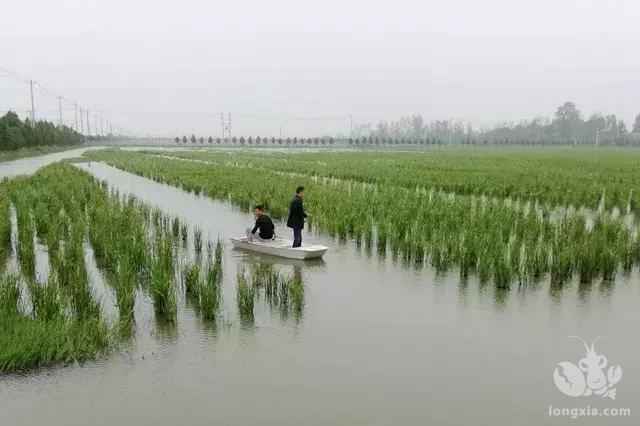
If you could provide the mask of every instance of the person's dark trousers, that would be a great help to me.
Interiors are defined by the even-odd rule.
[[[302,243],[302,227],[293,227],[294,240],[293,243],[293,248],[300,247]]]

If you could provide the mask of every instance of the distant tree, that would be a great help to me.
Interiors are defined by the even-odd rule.
[[[204,144],[204,137],[200,137],[199,140],[200,144]]]
[[[640,133],[640,114],[638,114],[635,119],[632,130],[633,133]]]
[[[178,144],[180,143],[180,138],[178,137],[175,138],[175,143]]]
[[[582,123],[581,113],[573,102],[566,102],[559,107],[556,111],[553,123],[558,130],[560,138],[567,141],[574,140],[578,135],[579,128]]]
[[[193,133],[190,139],[192,144],[195,144],[197,141],[197,139],[195,135]]]
[[[213,143],[213,137],[209,136],[208,139],[208,143],[211,144]]]
[[[182,140],[183,144],[186,144],[188,141],[187,137],[185,136],[183,136]]]
[[[620,136],[624,136],[628,134],[628,130],[624,121],[620,120],[619,122],[618,120],[618,126],[617,135]]]

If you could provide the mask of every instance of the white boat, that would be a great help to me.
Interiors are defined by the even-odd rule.
[[[295,248],[292,247],[292,241],[278,238],[267,242],[259,241],[248,241],[246,236],[231,238],[231,242],[235,248],[243,249],[265,254],[287,258],[300,260],[321,258],[328,249],[328,247],[321,245],[305,245]]]

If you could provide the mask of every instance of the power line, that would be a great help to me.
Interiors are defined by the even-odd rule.
[[[72,124],[68,127],[72,127],[77,131],[83,131],[82,115],[83,109],[86,111],[87,135],[91,135],[89,121],[89,108],[80,108],[80,104],[76,101],[66,97],[50,89],[34,79],[28,78],[14,71],[0,66],[0,77],[8,77],[20,83],[28,86],[30,98],[30,110],[19,110],[28,113],[32,123],[36,123],[36,89],[45,96],[52,98],[57,100],[57,119],[58,125],[62,126],[65,124],[64,117],[64,112],[73,110],[74,118],[69,120]],[[95,132],[96,135],[105,134],[105,122],[110,126],[110,121],[104,117],[102,112],[98,111],[93,114],[96,121]],[[78,113],[80,113],[81,126],[78,129]],[[63,108],[63,104],[69,107],[70,108]],[[41,110],[43,114],[47,110]]]

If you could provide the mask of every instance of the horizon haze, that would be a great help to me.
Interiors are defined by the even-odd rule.
[[[634,54],[640,41],[640,3],[629,1],[516,2],[493,0],[481,4],[468,0],[437,2],[400,1],[391,7],[381,2],[339,2],[332,0],[314,6],[292,1],[221,3],[187,0],[177,3],[72,0],[51,2],[28,0],[4,5],[0,68],[19,74],[0,73],[0,109],[14,109],[23,117],[30,109],[29,90],[24,78],[37,81],[36,100],[37,117],[57,121],[59,95],[64,97],[64,121],[73,121],[73,101],[100,113],[116,126],[138,135],[174,136],[193,133],[216,136],[220,134],[220,113],[231,113],[233,134],[276,136],[347,134],[351,125],[392,121],[411,114],[420,114],[427,120],[454,119],[482,127],[550,115],[565,101],[574,101],[586,117],[593,113],[615,114],[630,126],[640,110],[640,56]]]

